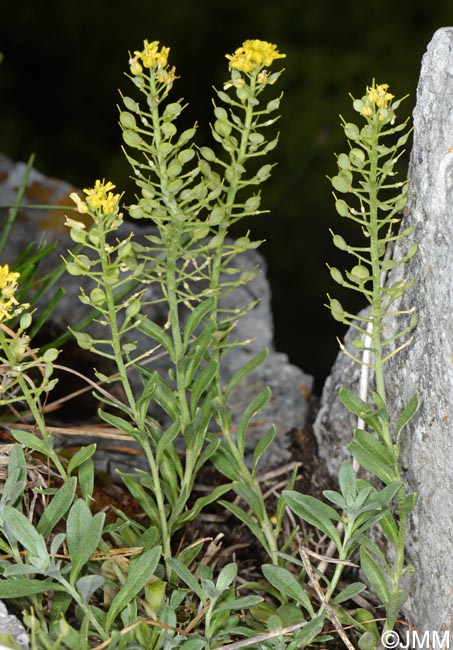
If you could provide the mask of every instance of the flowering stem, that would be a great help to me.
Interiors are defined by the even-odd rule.
[[[408,516],[403,506],[406,500],[406,491],[401,479],[398,448],[394,443],[390,427],[388,408],[386,396],[382,343],[383,319],[385,315],[383,311],[383,289],[381,285],[382,271],[381,260],[382,256],[379,235],[379,224],[378,173],[380,125],[376,120],[374,124],[370,156],[370,175],[369,210],[370,258],[372,270],[372,295],[371,308],[373,349],[374,357],[373,362],[375,374],[376,390],[385,407],[380,411],[381,435],[383,441],[394,460],[393,465],[394,475],[397,480],[401,481],[401,486],[397,492],[398,512],[399,518],[393,571],[390,576],[391,582],[391,594],[397,596],[399,589],[405,561],[405,545]],[[385,628],[390,630],[394,627],[396,615],[390,619],[388,609]]]
[[[222,256],[224,249],[224,240],[227,235],[233,209],[241,184],[242,172],[238,170],[243,169],[248,157],[247,150],[254,117],[254,104],[246,99],[244,108],[245,114],[240,143],[236,157],[232,162],[231,167],[235,167],[225,201],[226,211],[225,217],[218,230],[218,236],[222,237],[214,255],[210,287],[214,296],[214,304],[210,318],[217,324],[219,319],[219,299],[220,277],[222,266]],[[238,467],[245,483],[249,487],[262,503],[262,511],[264,515],[260,522],[268,545],[267,551],[273,563],[278,565],[278,547],[274,529],[267,513],[261,489],[259,484],[250,471],[233,438],[229,423],[221,417],[222,432]],[[255,98],[257,86],[257,80],[259,68],[250,75],[250,85],[249,90],[250,98]],[[222,341],[218,340],[212,347],[212,355],[220,364]],[[220,382],[220,374],[217,378],[218,396],[222,402],[224,398]]]

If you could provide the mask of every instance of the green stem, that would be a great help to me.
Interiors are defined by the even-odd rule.
[[[104,288],[106,299],[106,313],[110,327],[112,348],[119,377],[136,424],[140,424],[142,418],[138,408],[130,382],[122,350],[120,333],[117,320],[117,310],[113,288],[111,284],[104,283]],[[147,440],[144,436],[141,442],[149,463],[152,476],[155,495],[159,513],[160,529],[164,555],[171,556],[171,550],[167,521],[165,513],[165,503],[157,465]],[[106,248],[106,233],[101,224],[99,230],[99,241],[98,250],[102,271],[102,277],[108,277],[111,267],[111,263]]]
[[[379,126],[375,124],[373,141],[370,153],[370,186],[369,199],[370,221],[369,227],[371,260],[373,283],[371,310],[373,328],[372,332],[376,389],[385,406],[384,412],[379,414],[382,427],[382,439],[394,459],[394,467],[395,477],[400,481],[401,477],[398,464],[398,453],[393,442],[388,412],[384,376],[382,345],[383,312],[382,307],[383,298],[381,286],[382,271],[379,240],[379,228],[378,175],[378,148],[380,132]],[[404,503],[406,499],[405,489],[402,485],[397,494],[399,522],[397,540],[395,544],[395,557],[393,567],[393,573],[390,577],[392,594],[396,594],[399,590],[405,562],[405,544],[408,518],[404,511]],[[385,629],[393,629],[395,622],[387,617]]]
[[[264,516],[260,521],[261,526],[268,545],[267,551],[273,564],[278,565],[278,547],[274,529],[267,513],[261,489],[257,480],[253,477],[235,443],[229,426],[225,422],[222,428],[222,433],[242,475],[243,479],[248,487],[252,490],[262,503]],[[240,171],[235,171],[228,190],[225,203],[226,213],[223,223],[219,224],[218,236],[222,237],[214,255],[210,285],[214,298],[214,306],[210,317],[217,325],[219,320],[219,308],[218,303],[219,299],[220,277],[222,266],[222,255],[224,248],[224,241],[229,228],[231,215],[236,198],[240,188],[240,183],[242,175]],[[248,157],[247,152],[254,114],[253,104],[246,102],[244,126],[241,133],[241,139],[236,160],[232,160],[239,169],[244,166]],[[211,350],[212,357],[220,363],[220,351],[221,341],[216,341]],[[250,94],[254,97],[258,72],[251,77],[250,88]],[[217,380],[218,397],[223,401],[223,397],[219,373]]]

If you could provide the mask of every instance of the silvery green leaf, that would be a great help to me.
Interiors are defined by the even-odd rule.
[[[130,561],[128,572],[125,582],[114,598],[108,611],[105,626],[109,632],[116,618],[142,590],[153,575],[159,561],[161,554],[161,547],[157,546],[144,552]]]
[[[39,533],[25,515],[15,508],[8,506],[4,506],[3,511],[3,517],[5,525],[21,545],[32,555],[40,558],[48,563],[50,562],[50,559],[43,536]]]
[[[315,613],[309,597],[304,588],[292,573],[286,568],[270,564],[266,564],[261,567],[264,575],[268,582],[278,590],[283,595],[294,600],[302,605],[313,618]]]
[[[88,603],[89,599],[95,592],[98,589],[105,583],[105,579],[102,575],[90,574],[92,575],[85,576],[81,578],[76,582],[75,586],[81,597],[83,602]]]
[[[49,504],[44,510],[38,523],[37,530],[43,537],[47,537],[52,532],[56,525],[69,509],[73,501],[76,490],[77,482],[76,477],[70,477],[57,491],[52,498]]]
[[[92,554],[96,551],[102,536],[105,514],[100,512],[93,516],[90,511],[84,500],[78,499],[71,508],[67,520],[67,540],[68,550],[72,565],[70,576],[71,583],[74,583],[76,579],[83,567],[89,560]]]

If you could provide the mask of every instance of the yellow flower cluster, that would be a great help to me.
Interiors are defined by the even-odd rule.
[[[22,305],[19,309],[15,306],[19,304],[14,295],[17,289],[17,280],[20,275],[19,273],[10,271],[7,263],[3,266],[0,266],[0,322],[4,320],[12,317],[20,313],[23,309],[28,307],[28,305]]]
[[[362,115],[369,117],[374,113],[374,109],[386,108],[394,98],[393,94],[387,92],[389,87],[388,84],[375,85],[373,81],[373,87],[367,87],[367,94],[365,98],[365,102],[361,111]]]
[[[159,51],[159,41],[154,41],[150,43],[146,40],[144,42],[144,49],[141,51],[134,51],[134,57],[130,58],[129,62],[131,73],[135,75],[141,74],[143,67],[148,68],[152,68],[154,65],[164,69],[167,65],[170,48],[166,47],[162,47]]]
[[[83,190],[86,195],[86,202],[84,201],[74,192],[70,194],[70,198],[76,203],[78,212],[83,213],[87,213],[91,207],[92,210],[97,210],[101,209],[104,215],[113,215],[117,213],[119,206],[120,194],[114,194],[110,191],[116,187],[113,183],[96,180],[95,187],[93,188]]]
[[[237,48],[232,55],[227,54],[226,57],[230,62],[230,69],[232,69],[247,73],[251,72],[263,66],[270,66],[275,59],[284,58],[287,56],[277,51],[277,46],[271,43],[261,40],[255,39],[253,40],[246,40],[241,47]]]

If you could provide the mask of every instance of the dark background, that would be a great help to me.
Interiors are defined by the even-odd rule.
[[[119,189],[128,188],[129,168],[120,150],[121,138],[117,122],[118,87],[130,93],[130,83],[122,74],[127,70],[128,52],[142,48],[145,37],[171,47],[170,59],[180,77],[173,90],[175,99],[182,96],[189,102],[182,125],[199,122],[198,144],[211,144],[208,125],[211,118],[211,86],[219,87],[227,78],[226,53],[230,53],[249,37],[275,42],[287,58],[274,64],[274,69],[284,66],[286,71],[279,83],[283,93],[280,145],[272,154],[277,166],[263,193],[263,205],[272,211],[245,225],[255,237],[267,239],[263,247],[272,287],[277,349],[287,352],[292,361],[316,377],[318,391],[338,351],[335,336],[342,334],[323,305],[327,291],[337,294],[324,263],[336,259],[328,228],[345,233],[345,226],[336,215],[327,178],[336,171],[334,154],[346,149],[338,114],[355,120],[348,95],[361,96],[374,77],[378,83],[388,82],[395,96],[411,95],[400,110],[403,118],[412,111],[422,56],[436,28],[453,25],[453,3],[421,0],[341,3],[337,0],[306,2],[299,0],[231,0],[220,2],[216,0],[127,0],[43,0],[39,2],[3,3],[0,24],[0,50],[5,57],[0,68],[0,150],[14,159],[26,160],[35,151],[35,166],[42,172],[67,180],[81,187],[91,186],[97,177],[114,181]],[[407,172],[407,155],[401,162],[402,176]],[[348,306],[361,307],[349,301]]]

